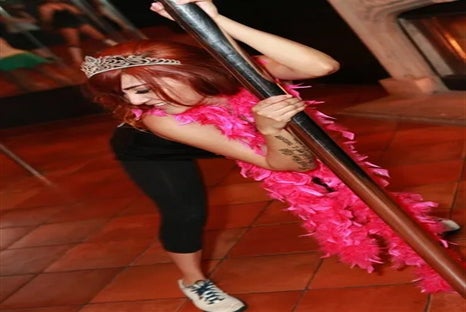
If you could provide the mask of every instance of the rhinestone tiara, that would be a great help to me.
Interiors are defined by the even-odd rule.
[[[81,70],[83,71],[87,78],[89,78],[97,74],[117,69],[140,66],[153,65],[179,65],[182,63],[178,60],[172,59],[158,58],[148,57],[140,55],[130,55],[128,56],[117,55],[113,56],[104,56],[95,58],[90,56],[85,56],[84,61],[81,66]]]

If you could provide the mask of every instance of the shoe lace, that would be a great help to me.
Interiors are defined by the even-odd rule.
[[[215,302],[224,300],[223,292],[219,289],[210,281],[205,281],[203,284],[199,285],[195,285],[191,286],[192,291],[194,291],[200,298],[201,299],[211,304],[215,303]]]

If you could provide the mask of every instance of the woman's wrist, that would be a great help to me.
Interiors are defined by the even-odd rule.
[[[283,129],[268,129],[266,130],[258,130],[263,136],[272,137],[276,137],[282,135],[287,131]]]

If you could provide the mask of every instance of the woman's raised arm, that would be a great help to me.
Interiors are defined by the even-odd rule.
[[[264,55],[260,56],[264,67],[275,77],[282,80],[299,80],[313,78],[331,74],[339,69],[339,63],[327,54],[313,48],[297,42],[244,25],[218,13],[217,9],[211,0],[177,0],[177,4],[195,3],[199,5],[218,25],[224,32],[236,40],[240,41]],[[151,10],[167,18],[171,18],[165,10],[160,2],[154,2],[151,7]]]

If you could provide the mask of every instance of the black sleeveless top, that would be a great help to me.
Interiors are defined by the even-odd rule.
[[[144,132],[127,125],[123,125],[116,128],[112,136],[110,143],[117,159],[124,161],[139,160],[181,160],[203,158],[223,157],[204,150],[180,143],[161,138],[150,132]]]

